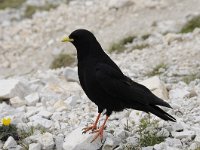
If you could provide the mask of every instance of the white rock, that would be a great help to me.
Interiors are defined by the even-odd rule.
[[[46,119],[41,117],[42,116],[37,115],[33,115],[35,116],[32,116],[29,118],[30,122],[28,122],[28,124],[34,126],[34,127],[41,126],[48,129],[49,128],[51,128],[53,124],[53,121],[51,120]]]
[[[55,141],[56,146],[56,150],[61,150],[64,148],[62,148],[64,141],[64,135],[62,134],[60,134],[56,136]]]
[[[117,9],[129,6],[134,4],[135,3],[131,0],[122,0],[124,1],[118,0],[112,0],[108,1],[109,3],[108,4],[109,8],[116,8]]]
[[[153,150],[155,148],[152,146],[148,146],[146,147],[142,147],[142,150]]]
[[[66,102],[65,104],[63,100],[58,100],[53,106],[55,110],[59,112],[60,111],[66,111],[67,109],[67,107]]]
[[[36,105],[37,101],[38,103],[40,98],[38,93],[33,93],[29,95],[25,97],[25,98],[27,105],[32,106]]]
[[[41,144],[39,143],[33,143],[29,144],[29,150],[41,150]]]
[[[170,99],[178,99],[178,98],[182,99],[188,97],[189,97],[190,93],[190,92],[185,89],[181,89],[177,88],[169,91],[169,95]]]
[[[18,107],[22,106],[26,104],[24,100],[23,100],[17,96],[10,99],[10,101],[11,105],[16,108],[17,107]]]
[[[157,96],[162,99],[163,99],[167,100],[168,98],[168,93],[166,87],[165,87],[163,82],[160,80],[158,76],[154,76],[154,77],[149,78],[139,83],[145,86],[149,89]]]
[[[200,144],[200,135],[197,135],[194,140],[196,142]]]
[[[44,111],[40,111],[37,115],[38,115],[44,118],[49,119],[52,115],[54,113],[48,112],[50,111],[42,110]]]
[[[121,138],[121,139],[125,139],[126,135],[126,132],[122,129],[117,129],[119,130],[115,130],[115,136]]]
[[[107,137],[102,149],[105,150],[110,150],[115,148],[119,143],[120,142],[112,137]]]
[[[80,98],[77,96],[69,96],[71,97],[67,98],[68,99],[64,101],[66,104],[72,106],[72,107],[76,105],[77,104],[77,100]]]
[[[50,133],[47,132],[45,133],[40,137],[40,141],[39,142],[41,143],[42,147],[43,150],[53,150],[54,144],[55,144],[53,139],[53,135]]]
[[[21,98],[22,98],[30,92],[30,89],[25,85],[18,80],[16,79],[2,79],[4,80],[0,80],[0,99],[9,99],[14,97],[17,96]]]
[[[179,139],[167,138],[165,140],[168,145],[174,147],[181,148],[182,146],[182,144],[180,140]]]
[[[74,69],[67,67],[66,67],[64,71],[64,76],[67,81],[79,82],[78,74],[77,71],[74,70]]]
[[[137,137],[129,137],[126,139],[127,143],[128,143],[134,146],[137,146],[139,141]],[[152,148],[153,150],[153,147]]]
[[[170,134],[168,130],[164,128],[162,128],[161,131],[160,130],[157,134],[158,137],[169,137]]]
[[[91,144],[91,142],[95,135],[93,134],[85,133],[87,134],[82,134],[82,127],[80,127],[78,128],[70,133],[71,134],[66,135],[63,145],[63,149],[66,150],[94,150],[99,149],[102,145],[100,138],[98,138],[93,142]],[[104,138],[106,137],[105,131],[104,133]],[[104,142],[105,139],[103,139]]]
[[[9,138],[8,136],[8,138],[4,144],[3,149],[7,149],[16,148],[17,147],[17,143],[11,135]]]
[[[196,135],[194,131],[188,131],[186,130],[182,132],[172,132],[172,136],[178,139],[188,138],[191,139]]]
[[[189,146],[189,150],[198,150],[198,144],[197,143],[193,143]]]
[[[154,149],[157,150],[166,150],[167,144],[163,142],[155,145],[154,144]]]
[[[184,128],[183,127],[180,123],[174,123],[172,127],[173,127],[173,131],[179,132],[183,131]]]

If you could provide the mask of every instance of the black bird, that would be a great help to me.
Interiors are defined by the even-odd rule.
[[[122,73],[122,72],[119,68],[103,50],[101,46],[95,37],[90,31],[83,29],[79,29],[72,32],[69,36],[64,38],[61,42],[70,42],[74,45],[77,50],[78,68],[78,74],[81,86],[90,100],[94,102],[98,107],[98,115],[95,122],[92,126],[84,128],[83,134],[90,130],[97,133],[92,141],[93,142],[99,135],[102,140],[103,136],[103,132],[107,119],[111,115],[113,111],[117,112],[127,108],[131,108],[149,113],[150,112],[164,120],[176,122],[176,119],[157,106],[164,106],[169,108],[173,108],[169,104],[156,96],[146,87],[133,81],[128,77]],[[101,127],[97,130],[97,124],[101,114],[106,109],[106,118],[104,122]]]

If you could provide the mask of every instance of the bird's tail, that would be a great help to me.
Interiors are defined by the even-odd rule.
[[[150,112],[157,116],[166,121],[171,121],[176,122],[176,119],[172,116],[167,113],[157,106],[153,105],[150,105],[149,109],[149,113]]]

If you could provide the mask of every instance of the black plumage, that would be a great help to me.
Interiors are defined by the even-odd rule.
[[[95,123],[98,122],[99,117],[103,110],[106,110],[107,119],[113,111],[121,111],[126,108],[130,108],[142,111],[149,113],[150,112],[159,117],[165,120],[176,121],[176,119],[157,106],[163,106],[171,108],[169,104],[156,96],[146,87],[133,81],[128,77],[122,73],[122,72],[119,68],[110,58],[103,50],[99,43],[93,34],[87,30],[83,29],[79,29],[74,31],[70,34],[68,39],[62,41],[70,41],[75,46],[77,50],[78,66],[78,72],[80,83],[83,89],[88,97],[92,101],[98,106],[98,110],[99,114]],[[85,128],[84,132],[97,129],[95,124],[91,127]],[[101,129],[97,130],[98,134],[95,139],[103,134]]]

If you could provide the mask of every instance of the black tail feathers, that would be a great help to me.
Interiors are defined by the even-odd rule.
[[[149,112],[150,112],[164,120],[169,121],[176,122],[176,119],[172,116],[167,113],[157,106],[153,105],[155,106],[150,105],[149,108]],[[169,106],[171,107],[170,104]]]

